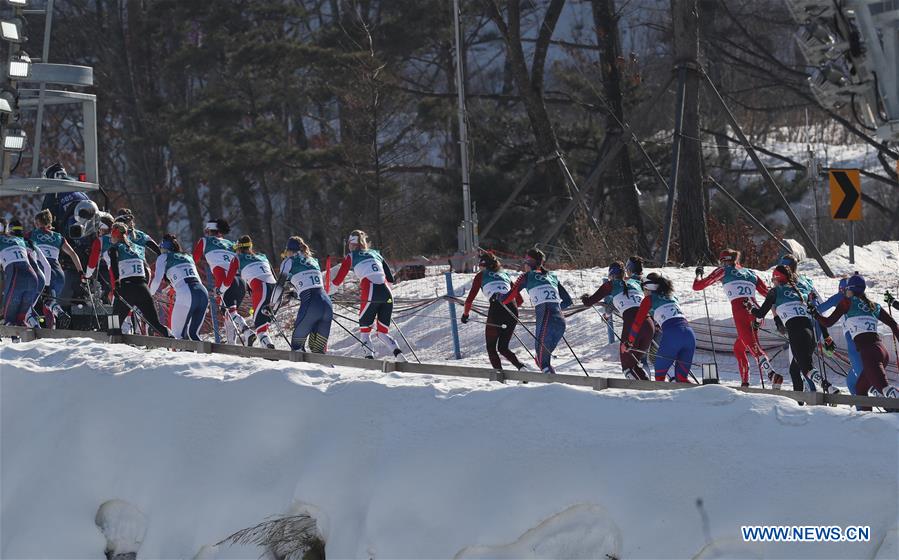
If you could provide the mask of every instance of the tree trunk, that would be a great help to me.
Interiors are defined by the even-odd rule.
[[[544,68],[550,40],[566,0],[551,0],[543,19],[535,46],[533,62],[529,71],[521,40],[521,15],[518,0],[507,0],[508,23],[494,2],[489,3],[489,15],[503,37],[506,47],[506,58],[509,71],[523,102],[535,139],[536,149],[538,158],[550,157],[558,151],[558,141],[545,104],[543,95],[544,85]],[[550,189],[568,191],[566,182],[557,163],[553,159],[541,165],[545,180]]]
[[[606,133],[620,136],[624,133],[618,122],[625,123],[623,107],[621,69],[618,62],[621,57],[620,39],[615,0],[593,0],[592,7],[597,42],[601,49],[601,71],[604,93],[614,117],[610,114],[606,120]],[[644,254],[649,254],[633,171],[629,155],[629,150],[626,145],[618,157],[617,166],[619,182],[610,198],[615,211],[611,213],[611,225],[632,227],[637,231],[639,247]]]
[[[702,171],[702,155],[700,141],[699,102],[700,75],[697,71],[699,45],[698,36],[699,13],[697,0],[671,0],[675,61],[677,65],[687,64],[692,66],[686,73],[681,151],[677,190],[677,211],[679,231],[680,262],[691,264],[701,262],[710,256]]]

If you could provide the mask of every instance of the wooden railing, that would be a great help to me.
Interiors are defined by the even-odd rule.
[[[17,337],[24,342],[45,339],[87,338],[98,342],[114,344],[120,343],[151,348],[161,348],[209,354],[219,354],[246,357],[348,367],[367,370],[486,379],[499,382],[510,380],[534,383],[557,383],[591,388],[598,391],[607,389],[658,390],[689,389],[702,386],[696,384],[630,380],[597,376],[590,377],[561,374],[550,375],[536,372],[513,371],[443,364],[384,361],[328,354],[321,354],[213,343],[204,341],[177,340],[158,337],[137,335],[110,335],[104,332],[45,329],[33,329],[24,327],[0,326],[0,337]],[[841,394],[833,395],[782,390],[750,388],[733,388],[744,393],[777,395],[812,405],[852,405],[862,407],[880,407],[886,409],[899,409],[899,399]]]

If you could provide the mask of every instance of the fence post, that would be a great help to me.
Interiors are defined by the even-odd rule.
[[[606,306],[603,312],[603,316],[605,317],[606,321],[608,340],[608,344],[612,344],[615,342],[614,325],[614,314],[608,312],[613,301],[611,296],[607,296],[603,301]],[[607,282],[609,278],[603,278],[603,283]]]
[[[445,272],[445,278],[448,302],[454,353],[455,359],[461,359],[461,354],[455,306],[454,302],[451,298],[455,296],[452,280],[452,271]]]
[[[207,281],[209,296],[209,302],[215,342],[217,344],[221,343],[221,336],[219,331],[218,310],[215,295],[215,280],[210,266],[207,262],[206,268],[207,274]]]

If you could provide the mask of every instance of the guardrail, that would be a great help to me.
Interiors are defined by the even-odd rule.
[[[558,383],[575,386],[587,387],[599,391],[607,389],[648,390],[676,390],[696,388],[702,386],[695,384],[632,380],[594,376],[589,377],[563,374],[550,375],[536,372],[525,372],[440,364],[386,361],[327,354],[321,354],[213,343],[206,341],[181,340],[139,335],[113,335],[98,331],[80,331],[49,329],[37,329],[0,325],[0,337],[18,336],[24,343],[40,339],[88,338],[98,342],[169,349],[208,354],[217,354],[275,360],[350,367],[365,370],[487,379],[491,381],[504,382],[510,380],[534,383]],[[899,399],[880,397],[856,396],[843,394],[833,395],[782,390],[734,387],[738,391],[755,394],[767,394],[785,397],[812,405],[850,405],[862,407],[881,407],[887,409],[899,409]]]

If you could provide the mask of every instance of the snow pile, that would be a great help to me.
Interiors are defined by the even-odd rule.
[[[659,392],[592,391],[563,386],[509,386],[483,381],[360,371],[311,365],[107,346],[79,339],[0,346],[0,485],[0,558],[98,558],[108,543],[94,521],[139,548],[138,558],[256,558],[262,550],[214,545],[231,534],[275,516],[314,512],[331,558],[506,558],[515,557],[718,558],[730,555],[765,558],[887,558],[896,551],[899,418],[894,415],[858,413],[843,408],[803,407],[780,397],[744,395],[722,386]],[[871,543],[747,544],[740,542],[741,524],[871,525]]]

